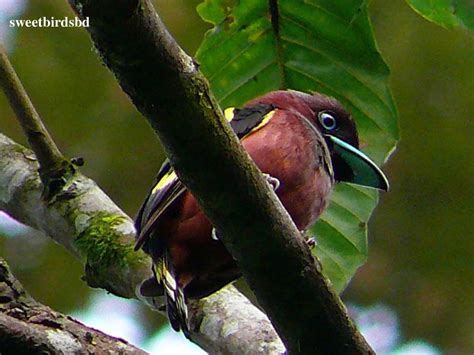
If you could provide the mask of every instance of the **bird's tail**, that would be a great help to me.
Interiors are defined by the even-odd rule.
[[[154,270],[157,281],[163,285],[167,312],[170,323],[173,329],[176,331],[182,330],[187,337],[189,333],[188,316],[187,307],[184,294],[176,279],[174,269],[170,259],[169,253],[166,249],[162,257],[159,262],[155,265]]]

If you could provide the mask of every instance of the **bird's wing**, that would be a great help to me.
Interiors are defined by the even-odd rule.
[[[247,135],[265,126],[271,119],[275,110],[275,106],[268,104],[255,104],[253,105],[247,106],[241,109],[235,108],[229,108],[224,111],[225,115],[229,122],[233,130],[240,140],[242,139]]]
[[[138,237],[136,242],[135,249],[139,249],[145,242],[149,236],[152,229],[158,222],[163,214],[174,201],[187,190],[177,176],[169,161],[170,160],[166,160],[160,170],[157,177],[157,181],[139,211],[135,221],[136,228]],[[275,110],[275,106],[268,104],[255,104],[241,109],[233,108],[229,108],[225,110],[225,115],[229,122],[233,130],[240,139],[266,125],[272,117]]]
[[[156,183],[148,195],[140,209],[135,220],[135,225],[137,232],[137,239],[135,247],[136,250],[140,248],[145,242],[149,236],[152,227],[156,225],[160,218],[166,210],[186,189],[177,176],[168,159],[166,159],[161,168],[158,174]]]

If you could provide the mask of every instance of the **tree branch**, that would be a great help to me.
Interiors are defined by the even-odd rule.
[[[103,288],[114,294],[128,298],[139,298],[156,310],[160,305],[156,300],[140,297],[138,289],[142,281],[150,276],[151,260],[141,252],[133,252],[134,234],[132,221],[101,191],[93,181],[77,173],[53,204],[45,204],[41,197],[42,185],[37,172],[38,164],[32,152],[0,134],[0,208],[22,222],[44,232],[86,263],[86,280],[90,286]],[[191,326],[193,337],[198,344],[211,354],[222,350],[231,354],[240,354],[242,348],[246,347],[252,353],[257,353],[258,349],[275,348],[284,349],[268,319],[255,307],[231,286],[203,300],[193,301],[190,307]],[[233,326],[229,332],[229,324]],[[251,338],[247,338],[250,334],[254,334]]]
[[[28,295],[20,283],[11,273],[5,261],[0,258],[0,351],[4,353],[72,353],[109,353],[132,354],[146,354],[145,352],[129,344],[124,340],[112,337],[94,329],[88,327],[37,302]]]
[[[88,30],[104,62],[116,76],[121,86],[158,134],[178,175],[198,200],[208,217],[222,234],[222,240],[237,261],[246,279],[291,353],[373,353],[350,319],[343,304],[329,286],[292,221],[247,155],[242,150],[236,137],[231,131],[195,62],[183,52],[167,31],[148,0],[69,0],[79,17],[89,17],[90,23]]]
[[[215,353],[224,354],[285,354],[285,348],[271,324],[266,315],[251,304],[249,300],[244,296],[233,286],[228,286],[211,296],[201,300],[192,300],[188,306],[190,313],[190,323],[192,324],[193,340],[206,349],[213,348]]]
[[[38,174],[38,165],[34,153],[0,134],[0,208],[21,222],[41,231],[63,246],[86,264],[86,280],[91,287],[101,287],[119,296],[130,298],[135,296],[135,290],[142,280],[150,276],[150,260],[144,253],[134,253],[133,246],[135,233],[132,222],[128,216],[115,205],[105,193],[98,188],[95,182],[77,173],[57,195],[54,203],[45,203],[41,196],[42,184]]]
[[[8,58],[4,47],[0,45],[0,83],[6,95],[27,138],[30,145],[35,152],[41,168],[40,175],[44,185],[44,195],[48,198],[52,197],[57,190],[61,188],[62,182],[61,178],[73,167],[62,155],[58,148],[49,134],[40,117],[34,107]]]

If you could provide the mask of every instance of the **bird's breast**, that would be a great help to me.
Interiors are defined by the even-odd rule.
[[[299,229],[303,230],[315,222],[327,204],[333,184],[333,178],[323,162],[323,157],[327,150],[323,138],[312,129],[294,113],[286,113],[278,109],[268,124],[263,128],[255,131],[242,140],[243,146],[262,171],[278,179],[280,183],[276,193]],[[230,275],[234,275],[235,264],[231,256],[220,241],[212,240],[211,235],[212,225],[202,211],[197,202],[190,192],[185,192],[173,205],[155,228],[155,233],[161,237],[169,249],[181,288],[188,285],[202,294],[215,291],[215,287],[202,286],[203,280],[212,280],[213,274],[227,282],[233,279],[226,276],[229,269]]]
[[[276,193],[299,229],[303,230],[315,222],[326,206],[333,186],[333,178],[324,163],[324,156],[328,156],[327,147],[322,136],[314,128],[308,127],[308,123],[295,113],[278,110],[268,125],[263,129],[256,131],[242,140],[242,144],[246,150],[259,167],[262,172],[269,174],[280,181],[280,185]]]

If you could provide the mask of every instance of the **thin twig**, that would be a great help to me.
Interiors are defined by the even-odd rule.
[[[57,176],[56,171],[63,170],[66,160],[61,153],[48,132],[39,115],[34,107],[19,78],[9,60],[4,47],[0,44],[0,84],[7,97],[26,136],[31,147],[35,153],[40,165],[41,177],[44,185],[47,186],[49,181],[47,177]]]

